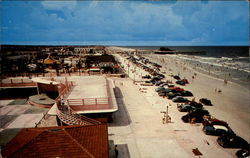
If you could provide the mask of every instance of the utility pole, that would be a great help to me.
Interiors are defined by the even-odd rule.
[[[162,119],[163,123],[163,124],[168,123],[172,122],[171,121],[171,117],[168,115],[168,106],[166,106],[166,111],[163,111],[159,112],[164,114]]]
[[[129,76],[129,69],[130,65],[129,64],[129,60],[127,65],[128,69],[128,78]]]

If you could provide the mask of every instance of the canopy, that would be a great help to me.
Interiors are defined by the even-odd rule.
[[[60,82],[52,81],[41,78],[32,78],[31,80],[34,82],[40,83],[47,84],[57,85],[61,83]]]

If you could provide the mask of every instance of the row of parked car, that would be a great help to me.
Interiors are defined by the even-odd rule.
[[[249,146],[248,142],[236,134],[230,127],[227,122],[217,119],[212,117],[209,112],[205,109],[204,109],[203,105],[212,105],[211,101],[205,98],[201,98],[198,103],[194,101],[189,101],[182,104],[177,104],[177,107],[178,111],[182,112],[186,112],[188,113],[181,118],[183,122],[188,123],[196,122],[197,123],[202,123],[203,125],[202,131],[207,135],[210,135],[219,136],[217,139],[217,143],[221,146],[225,148],[242,148],[236,152],[236,155],[241,158],[244,158],[249,157]]]
[[[126,55],[128,56],[127,59],[129,60],[133,63],[137,65],[139,67],[146,71],[151,75],[155,76],[155,77],[159,75],[163,75],[159,73],[160,69],[162,66],[156,63],[152,62],[147,59],[143,57],[139,56],[136,58],[133,56],[129,54]],[[146,78],[149,77],[151,76],[146,76]]]
[[[189,96],[193,96],[192,92],[185,90],[182,88],[167,84],[168,83],[162,83],[159,87],[155,89],[159,96],[167,97],[168,99],[172,99],[173,102],[181,103],[183,104],[177,104],[177,107],[178,111],[182,112],[186,112],[188,113],[181,118],[183,122],[188,123],[196,122],[197,123],[202,123],[203,125],[202,131],[206,134],[209,135],[219,136],[217,139],[218,144],[223,147],[226,148],[242,148],[235,153],[239,157],[249,157],[249,146],[248,142],[239,136],[237,136],[229,126],[227,122],[211,117],[209,111],[204,108],[204,105],[209,106],[213,106],[212,101],[206,98],[202,98],[198,101],[200,102],[191,101],[183,97]],[[169,87],[167,88],[163,87],[165,86]]]

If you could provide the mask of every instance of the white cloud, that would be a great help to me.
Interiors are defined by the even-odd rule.
[[[43,1],[41,2],[42,6],[46,9],[55,10],[62,10],[63,8],[67,8],[71,10],[72,10],[76,7],[77,3],[78,2],[74,0],[68,1],[53,1],[49,0],[51,1]]]
[[[94,9],[98,4],[98,1],[92,1],[89,6],[90,9]]]

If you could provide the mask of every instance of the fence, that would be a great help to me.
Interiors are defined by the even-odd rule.
[[[32,87],[36,86],[36,82],[35,84],[32,80],[24,78],[25,79],[20,78],[22,79],[5,79],[1,80],[0,85],[0,87],[29,87],[33,86]]]

